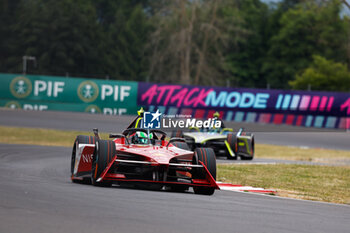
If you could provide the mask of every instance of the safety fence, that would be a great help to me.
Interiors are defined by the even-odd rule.
[[[198,118],[212,117],[214,112],[219,111],[223,119],[228,121],[270,123],[325,128],[337,128],[350,129],[350,93],[294,91],[214,87],[160,84],[140,82],[103,80],[79,78],[72,78],[32,75],[0,74],[0,107],[21,108],[27,110],[49,110],[86,112],[118,115],[127,114],[135,114],[140,105],[151,112],[158,109],[165,115],[188,115]]]

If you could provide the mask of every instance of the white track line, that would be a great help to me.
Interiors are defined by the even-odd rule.
[[[263,188],[249,186],[235,185],[226,183],[218,182],[217,183],[221,190],[231,191],[240,192],[255,192],[267,194],[276,194],[276,191],[272,190],[266,190]]]

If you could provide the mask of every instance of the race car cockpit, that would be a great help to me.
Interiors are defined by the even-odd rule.
[[[160,130],[154,129],[131,128],[129,128],[125,130],[124,130],[123,134],[127,139],[129,143],[135,144],[148,145],[146,144],[156,145],[160,145],[164,144],[164,141],[166,137],[166,133]]]
[[[215,121],[216,122],[220,122],[220,127],[214,127],[216,126],[210,127],[204,127],[200,128],[196,127],[189,127],[189,131],[192,132],[200,132],[211,133],[226,134],[233,131],[232,129],[226,128],[224,123],[220,118],[220,114],[219,112],[215,112],[213,115],[212,121],[214,122],[213,125],[216,125]]]

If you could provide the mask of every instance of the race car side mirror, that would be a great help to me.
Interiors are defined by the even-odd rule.
[[[225,133],[226,132],[233,132],[233,129],[231,128],[223,128],[220,133],[221,134]]]
[[[96,138],[100,139],[100,136],[97,128],[95,128],[94,127],[93,132]]]
[[[244,128],[240,128],[238,132],[237,131],[237,136],[242,136],[240,135],[244,132]]]
[[[110,135],[109,133],[109,138],[123,138],[127,144],[130,144],[129,140],[127,140],[129,139],[124,136],[126,135],[115,133],[111,133]]]

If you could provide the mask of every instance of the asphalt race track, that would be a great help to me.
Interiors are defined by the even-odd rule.
[[[0,109],[0,125],[11,126],[48,128],[68,130],[79,130],[88,131],[98,127],[103,132],[122,132],[128,125],[134,117],[130,116],[92,115],[94,114],[63,112],[48,112],[30,111],[16,110]],[[341,130],[335,131],[319,129],[311,129],[302,127],[280,126],[252,124],[231,122],[227,122],[225,126],[230,127],[238,130],[240,127],[244,127],[248,130],[255,133],[257,143],[295,146],[350,150],[350,133]]]
[[[52,232],[80,232],[84,233],[93,232],[128,232],[133,233],[182,232],[200,233],[229,232],[264,232],[273,233],[296,232],[303,233],[320,232],[349,232],[350,206],[307,201],[301,201],[261,195],[223,191],[216,191],[213,196],[206,196],[196,195],[191,192],[187,193],[175,193],[164,191],[149,191],[121,188],[117,186],[109,188],[102,188],[79,184],[72,184],[69,178],[70,157],[71,149],[62,147],[47,147],[24,145],[12,145],[0,144],[0,232],[9,233],[24,232],[29,233]]]

